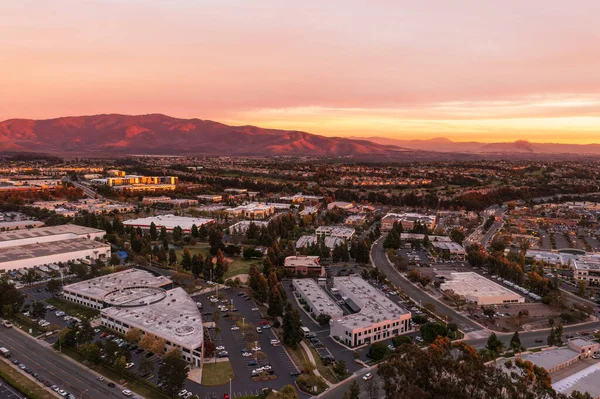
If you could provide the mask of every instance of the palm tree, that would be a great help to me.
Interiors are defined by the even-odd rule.
[[[32,269],[28,269],[24,275],[23,278],[26,284],[29,285],[36,281],[37,277],[36,272]]]

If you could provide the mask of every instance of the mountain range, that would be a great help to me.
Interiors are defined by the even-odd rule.
[[[449,153],[494,154],[511,153],[511,154],[518,153],[522,155],[529,154],[579,154],[600,155],[600,144],[574,144],[552,143],[534,143],[524,140],[519,140],[512,142],[506,142],[488,143],[472,141],[468,142],[456,142],[443,137],[429,139],[415,140],[407,140],[378,137],[351,137],[354,139],[366,140],[383,145],[393,145],[408,149],[416,150],[442,152]]]
[[[364,140],[321,136],[304,132],[261,128],[253,126],[231,126],[208,120],[175,118],[159,114],[141,115],[133,116],[112,114],[90,116],[66,117],[43,120],[13,119],[0,122],[0,151],[36,151],[60,154],[78,153],[83,154],[103,153],[122,154],[201,155],[307,155],[314,156],[389,155],[403,150],[393,146],[379,144]]]
[[[600,155],[600,144],[579,145],[575,144],[534,143],[522,140],[508,143],[456,142],[443,138],[421,140],[406,140],[375,137],[328,137],[300,131],[288,130],[266,129],[254,126],[232,126],[209,120],[176,118],[160,114],[138,115],[103,114],[88,116],[64,117],[44,120],[12,119],[0,122],[0,152],[35,152],[60,155],[85,155],[114,156],[136,154],[142,155],[285,156],[321,156],[332,157],[349,156],[363,160],[430,160],[512,158],[529,159],[575,159],[582,155],[595,158]]]

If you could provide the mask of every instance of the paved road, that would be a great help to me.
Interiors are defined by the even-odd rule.
[[[43,378],[55,384],[79,397],[90,399],[119,399],[123,397],[121,392],[123,388],[110,388],[103,382],[96,380],[95,375],[78,364],[73,362],[57,353],[52,349],[43,345],[17,329],[3,329],[0,335],[0,345],[9,349],[12,353],[12,360],[17,359],[35,372],[41,374]]]
[[[471,320],[467,317],[459,313],[450,307],[425,293],[411,283],[399,273],[389,261],[386,255],[383,245],[384,236],[374,243],[371,250],[371,254],[373,261],[378,269],[396,286],[401,288],[412,300],[418,303],[424,304],[428,302],[434,303],[436,309],[435,313],[441,317],[448,317],[448,319],[457,324],[462,331],[466,333],[483,330],[481,326]]]
[[[481,241],[482,247],[486,248],[492,240],[493,238],[496,234],[502,227],[504,225],[504,221],[502,219],[494,222],[492,226],[490,228],[484,235]]]

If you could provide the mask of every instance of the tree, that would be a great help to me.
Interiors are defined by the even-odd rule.
[[[454,292],[454,291],[450,289],[445,291],[444,290],[444,295],[448,298],[449,302],[450,300],[456,308],[458,310],[460,310],[462,306],[464,306],[467,302],[465,297]]]
[[[192,237],[197,238],[198,236],[198,228],[196,224],[193,224],[191,228],[191,233]]]
[[[154,222],[151,222],[149,230],[150,237],[152,241],[156,241],[158,237],[158,235],[157,228]]]
[[[182,268],[187,271],[191,270],[192,262],[192,258],[190,252],[188,248],[185,248],[183,252],[181,263]]]
[[[115,372],[120,375],[124,373],[126,365],[127,365],[127,360],[125,356],[120,356],[114,361],[113,366]]]
[[[173,248],[169,250],[169,264],[171,265],[175,265],[177,262],[177,258],[175,250]]]
[[[151,351],[154,340],[154,336],[151,334],[144,334],[138,344],[138,346],[142,349],[149,351]]]
[[[125,340],[131,344],[137,344],[140,340],[142,336],[142,331],[134,327],[130,327],[125,335]]]
[[[433,322],[435,323],[428,323],[421,326],[420,331],[423,339],[426,343],[430,343],[435,341],[439,337],[447,337],[448,333],[447,327],[441,324]]]
[[[112,341],[107,341],[104,347],[104,353],[106,356],[105,360],[109,363],[111,364],[115,361],[120,350],[120,348],[116,342]]]
[[[24,301],[24,297],[22,293],[16,289],[16,287],[5,279],[0,279],[0,311],[2,311],[2,315],[6,316],[10,313],[3,313],[8,312],[13,313],[18,310],[23,306]]]
[[[299,312],[293,306],[289,301],[286,305],[283,320],[282,331],[283,329],[283,340],[285,344],[290,346],[294,348],[302,341],[303,335],[301,330],[301,326],[302,326]]]
[[[376,378],[374,375],[374,377],[366,381],[365,385],[365,389],[368,397],[370,399],[378,399],[379,397],[379,387],[377,381],[376,383]]]
[[[42,319],[45,317],[46,313],[46,308],[44,304],[40,301],[35,300],[32,304],[31,307],[31,315],[32,319]]]
[[[47,284],[47,288],[49,292],[53,295],[54,295],[59,292],[62,288],[62,284],[60,280],[58,279],[51,279]]]
[[[333,368],[334,373],[341,379],[345,378],[348,372],[345,361],[343,360],[339,360],[334,363]]]
[[[368,353],[369,357],[375,361],[378,361],[384,358],[390,351],[390,350],[387,345],[383,342],[377,342],[372,344],[370,348]]]
[[[272,317],[277,317],[283,315],[283,301],[279,290],[277,286],[273,286],[269,294],[268,303],[269,307],[268,311],[268,315]]]
[[[167,240],[167,230],[165,226],[161,226],[160,232],[159,239],[164,242]]]
[[[257,288],[254,292],[253,290],[254,297],[258,303],[265,303],[268,299],[268,283],[266,278],[262,274],[258,277]]]
[[[331,319],[331,316],[327,314],[323,313],[322,313],[317,316],[316,320],[320,325],[325,327],[328,326]]]
[[[487,341],[486,348],[494,354],[494,357],[496,357],[502,352],[504,344],[503,343],[497,336],[496,334],[492,332],[489,336]]]
[[[204,266],[204,259],[203,255],[200,253],[198,254],[193,256],[192,258],[192,262],[191,271],[195,278],[197,278],[202,274]]]
[[[462,245],[463,242],[465,238],[465,234],[463,230],[460,228],[454,228],[450,233],[450,238],[455,242]]]
[[[189,372],[188,364],[182,359],[180,351],[176,349],[169,351],[165,357],[163,364],[159,367],[158,374],[158,382],[162,385],[163,389],[168,396],[173,396],[181,391],[186,380]]]
[[[180,242],[183,237],[183,231],[181,227],[179,226],[175,226],[172,231],[173,237],[173,241],[176,242]]]
[[[166,343],[164,339],[163,338],[155,337],[151,347],[151,351],[156,354],[162,355],[163,354]]]
[[[511,338],[510,342],[509,344],[514,353],[517,353],[521,351],[522,347],[518,331],[515,331],[515,332]]]
[[[93,341],[95,333],[93,328],[88,320],[83,320],[80,324],[76,331],[76,336],[77,344],[80,345],[85,343],[89,343]]]
[[[37,280],[37,275],[34,269],[27,269],[23,277],[23,281],[28,285],[30,285]]]
[[[86,361],[95,364],[99,362],[100,358],[100,348],[97,344],[93,343],[85,343],[79,347],[79,351],[82,355]]]
[[[519,360],[515,362],[514,371],[509,374],[496,365],[486,364],[486,358],[480,354],[472,347],[462,342],[453,343],[447,338],[438,338],[425,351],[415,345],[407,345],[403,353],[394,352],[387,360],[379,364],[377,373],[382,380],[385,398],[448,398],[457,399],[480,398],[557,398],[555,391],[552,389],[550,376],[546,370],[531,363]]]
[[[360,387],[358,383],[355,378],[350,385],[348,393],[349,393],[348,399],[359,399],[360,397]]]
[[[299,399],[297,393],[295,389],[292,385],[288,384],[284,386],[283,386],[276,397],[274,398],[279,399]]]
[[[483,307],[482,305],[482,313],[487,316],[492,320],[493,320],[496,314],[496,312],[494,308],[492,307]]]

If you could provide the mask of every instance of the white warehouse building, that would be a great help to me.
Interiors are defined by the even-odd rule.
[[[350,308],[357,312],[340,318],[332,318],[330,334],[333,337],[338,337],[341,342],[350,347],[355,347],[383,340],[408,332],[411,313],[393,302],[377,289],[358,276],[351,276],[347,277],[334,277],[333,282],[334,287],[338,289],[340,294]]]
[[[100,260],[105,261],[111,258],[111,246],[95,240],[101,238],[105,235],[105,231],[76,225],[63,225],[18,231],[11,231],[0,233],[0,272],[4,272],[29,268],[57,263],[84,260]]]
[[[341,317],[344,315],[343,311],[327,293],[323,289],[316,281],[310,278],[304,279],[293,279],[292,282],[297,294],[306,304],[309,308],[310,313],[314,314],[315,318],[322,314],[329,315],[332,319]]]

